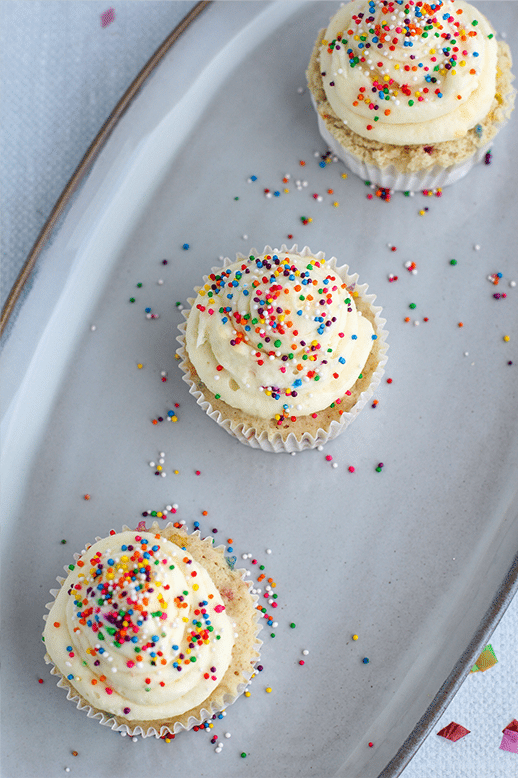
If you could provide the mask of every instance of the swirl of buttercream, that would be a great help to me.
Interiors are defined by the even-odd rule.
[[[495,95],[497,46],[493,31],[487,19],[472,6],[461,0],[437,0],[431,3],[405,0],[353,0],[343,6],[331,20],[322,42],[320,61],[323,83],[328,101],[336,115],[354,132],[365,138],[398,145],[442,142],[462,137],[487,115]]]
[[[329,266],[323,254],[297,253],[281,249],[241,258],[209,276],[205,285],[200,289],[188,315],[185,338],[187,354],[198,375],[211,392],[231,406],[259,418],[299,417],[322,410],[343,396],[356,382],[365,364],[377,336],[370,321],[355,306],[356,291],[353,284],[348,286],[342,279],[339,271]]]
[[[152,720],[178,716],[203,703],[223,677],[230,663],[234,638],[234,629],[219,593],[207,572],[188,552],[159,534],[125,531],[96,542],[77,559],[56,597],[46,621],[44,636],[47,652],[58,669],[83,698],[94,707],[130,720]]]

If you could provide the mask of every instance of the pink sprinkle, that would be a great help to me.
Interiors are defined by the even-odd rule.
[[[102,28],[105,28],[115,20],[115,12],[113,8],[111,8],[101,14],[101,24]]]
[[[354,466],[349,466],[348,469],[348,471],[352,473],[356,471],[355,470]]]
[[[332,457],[331,455],[327,455],[326,458],[327,461],[332,461]]]
[[[214,610],[218,613],[220,613],[225,610],[225,606],[219,604],[215,606]]]
[[[113,690],[111,688],[107,688],[105,689],[106,693],[111,695],[113,692]]]

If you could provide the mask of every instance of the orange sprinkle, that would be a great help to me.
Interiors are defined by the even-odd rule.
[[[458,325],[458,327],[462,327],[464,326],[463,322],[459,322]]]
[[[53,626],[57,628],[61,627],[60,626],[60,622],[56,622],[58,621],[54,622]]]

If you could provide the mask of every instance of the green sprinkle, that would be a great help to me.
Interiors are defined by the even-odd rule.
[[[216,395],[215,396],[216,399],[220,399],[221,395],[218,394]]]
[[[143,284],[140,282],[136,284],[137,288],[142,288]]]
[[[67,541],[64,539],[62,539],[61,542],[61,544],[66,544]]]
[[[290,628],[294,629],[296,626],[296,624],[295,623],[291,623],[290,626]]]
[[[281,346],[282,342],[280,340],[276,340],[275,342],[274,340],[274,345],[277,349],[278,348]]]
[[[276,634],[275,636],[275,633],[270,633],[270,636],[271,638],[275,638]]]
[[[244,752],[243,752],[240,754],[241,758],[246,758],[247,754]]]
[[[416,308],[416,304],[414,303],[410,303],[409,306],[410,309],[414,309]]]
[[[131,303],[134,303],[135,301],[135,297],[134,299],[133,297],[129,299],[130,304]]]
[[[450,265],[457,265],[457,260],[455,259],[451,259],[450,261]]]

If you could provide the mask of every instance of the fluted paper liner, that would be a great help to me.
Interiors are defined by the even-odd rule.
[[[238,586],[243,589],[242,594],[250,599],[250,606],[241,617],[252,621],[256,627],[249,639],[250,645],[245,647],[244,655],[236,658],[234,650],[239,643],[239,637],[234,646],[231,663],[221,681],[206,701],[192,710],[164,721],[153,721],[129,722],[122,716],[117,716],[97,708],[83,698],[54,664],[49,654],[45,653],[45,662],[52,665],[51,674],[58,677],[57,686],[67,690],[67,699],[75,703],[78,709],[86,712],[87,716],[116,731],[133,736],[152,737],[156,738],[190,729],[203,723],[235,701],[246,689],[254,673],[254,667],[259,660],[262,643],[258,636],[262,627],[256,607],[258,596],[250,593],[251,582],[244,581],[247,571],[243,569],[234,570],[229,567],[224,556],[225,545],[214,546],[211,537],[202,538],[198,529],[191,534],[176,528],[170,523],[162,528],[155,522],[145,532],[158,533],[169,540],[181,543],[199,564],[204,565],[219,591],[226,579],[227,585]],[[229,617],[235,620],[237,607],[243,600],[242,596],[234,600],[225,600]],[[60,589],[53,589],[49,591],[54,600],[45,606],[50,611]],[[61,587],[67,579],[60,576],[56,578]],[[133,531],[131,527],[123,526],[122,531]],[[82,554],[76,552],[73,559],[78,560]],[[95,542],[101,541],[102,537],[96,537]],[[65,572],[69,573],[68,567],[64,566]],[[47,621],[48,613],[42,617]]]
[[[350,275],[348,265],[337,266],[337,258],[332,257],[326,261],[326,266],[335,272],[347,284],[348,288],[359,293],[354,303],[362,310],[363,315],[368,314],[377,336],[367,362],[369,383],[355,400],[354,404],[336,419],[326,419],[322,426],[311,417],[298,416],[296,433],[289,429],[256,429],[259,425],[244,412],[229,406],[224,402],[215,398],[205,385],[200,386],[200,381],[189,359],[185,345],[186,320],[179,325],[180,334],[177,339],[181,346],[177,351],[180,361],[179,365],[183,372],[182,378],[189,386],[189,391],[206,414],[230,434],[244,444],[273,453],[291,453],[315,448],[338,436],[354,421],[363,408],[372,397],[382,378],[387,357],[388,345],[386,341],[388,334],[384,327],[387,321],[380,316],[382,308],[373,304],[377,296],[367,293],[368,284],[358,284],[358,274]],[[265,254],[282,253],[295,254],[301,257],[310,257],[320,260],[326,259],[324,252],[313,253],[306,245],[300,252],[296,243],[289,249],[283,244],[279,250],[266,246],[261,253],[252,248],[249,253],[258,256]],[[245,255],[238,253],[235,261],[225,257],[222,265],[210,269],[213,274],[237,261],[248,259]],[[301,429],[305,421],[313,427],[312,431]],[[195,298],[188,298],[189,307],[194,306]],[[327,414],[325,409],[318,412],[318,418]],[[190,308],[182,312],[187,321]],[[208,276],[204,276],[204,282],[208,283]],[[229,418],[232,414],[241,418]],[[195,287],[195,292],[202,287]],[[352,389],[360,383],[356,382]]]

